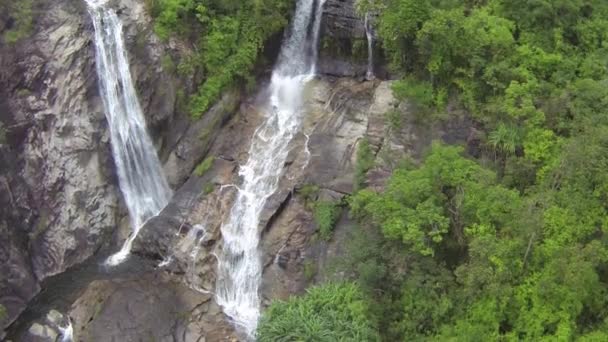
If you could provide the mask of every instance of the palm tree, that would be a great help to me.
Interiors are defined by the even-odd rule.
[[[499,176],[502,177],[506,162],[506,158],[511,155],[515,154],[517,148],[521,143],[521,135],[518,127],[511,125],[507,125],[501,122],[493,132],[489,133],[488,142],[494,151],[495,158],[495,162],[500,158],[499,167]]]

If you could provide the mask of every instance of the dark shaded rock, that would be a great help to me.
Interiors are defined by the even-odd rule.
[[[175,144],[164,166],[165,173],[170,184],[174,187],[183,184],[197,164],[202,161],[209,151],[214,141],[218,136],[221,130],[220,129],[230,118],[236,111],[240,100],[238,92],[226,92],[222,97],[201,119],[194,122],[186,121],[188,124]]]
[[[323,55],[320,59],[317,67],[319,73],[330,76],[343,77],[353,77],[353,78],[365,75],[367,69],[367,65],[361,62],[355,63],[349,60],[343,60],[347,57],[338,57],[329,55],[327,56]]]
[[[93,282],[76,302],[70,314],[74,322],[74,335],[80,341],[162,341],[183,342],[210,341],[227,341],[236,340],[233,331],[218,306],[211,301],[211,296],[199,293],[169,279],[161,274],[152,274],[136,280],[114,280]]]
[[[111,241],[110,237],[126,214],[117,185],[104,112],[98,89],[93,42],[93,28],[84,1],[38,0],[36,6],[33,34],[14,45],[0,45],[0,120],[6,129],[6,142],[0,146],[0,203],[7,205],[1,211],[0,222],[6,229],[1,232],[0,253],[7,256],[1,267],[8,276],[0,278],[0,304],[8,306],[8,318],[1,327],[13,320],[27,302],[39,289],[39,282],[85,260]],[[145,12],[143,0],[123,0],[114,4],[124,24],[125,39],[130,51],[131,71],[150,130],[162,153],[168,156],[190,126],[190,120],[179,106],[177,99],[178,89],[183,89],[186,96],[196,76],[190,74],[184,81],[163,69],[162,61],[166,50],[180,54],[180,49],[169,49],[154,36],[150,19]],[[189,154],[186,161],[180,160],[171,164],[174,169],[190,171],[196,162]],[[172,184],[177,186],[186,179],[178,176]],[[205,149],[196,145],[190,149],[196,151]],[[198,126],[211,125],[215,122],[203,122]]]
[[[327,0],[324,5],[324,11],[323,15],[321,44],[317,66],[318,72],[321,74],[339,77],[361,77],[365,76],[367,69],[367,38],[365,30],[364,19],[355,12],[355,0]]]
[[[366,39],[364,20],[356,13],[354,0],[326,0],[324,7],[323,29],[325,34],[335,38],[362,39]]]

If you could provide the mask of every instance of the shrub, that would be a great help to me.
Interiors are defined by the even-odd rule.
[[[307,281],[312,281],[317,273],[317,269],[316,265],[313,261],[309,260],[306,260],[303,265],[303,269],[304,277],[305,277]]]
[[[280,0],[208,1],[182,0],[146,0],[146,6],[154,19],[156,32],[163,40],[174,34],[187,38],[195,38],[195,56],[179,64],[177,68],[179,73],[189,75],[191,70],[201,70],[205,75],[205,79],[191,99],[189,109],[191,116],[196,119],[201,117],[220,97],[223,91],[241,84],[251,83],[253,67],[259,62],[260,53],[267,39],[281,31],[287,23],[286,19],[293,2]]]
[[[211,193],[215,190],[215,187],[213,183],[205,183],[205,185],[203,187],[203,192],[206,196],[207,195]]]
[[[24,38],[25,38],[32,34],[33,30],[33,21],[34,17],[33,0],[18,0],[20,1],[15,1],[10,4],[0,3],[0,9],[9,13],[13,23],[9,29],[4,32],[4,39],[8,44],[13,44]]]
[[[215,157],[211,156],[209,157],[208,157],[204,160],[196,167],[194,172],[196,176],[201,177],[212,167],[215,159]]]
[[[0,145],[5,144],[6,142],[6,131],[2,122],[0,122]]]
[[[364,295],[357,285],[350,283],[330,284],[309,289],[307,294],[302,297],[291,298],[287,301],[275,301],[263,315],[258,331],[258,342],[274,341],[380,341],[379,335]]]
[[[303,186],[298,190],[298,193],[302,196],[306,203],[309,203],[309,201],[314,201],[316,198],[318,194],[320,189],[317,185],[311,184],[307,184]]]
[[[366,175],[369,170],[374,166],[375,157],[370,147],[367,139],[365,138],[360,142],[359,147],[357,151],[357,155],[355,169],[355,188],[356,190],[362,187],[365,182]]]
[[[432,84],[431,83],[410,78],[406,78],[402,80],[394,82],[392,88],[395,98],[402,101],[408,100],[424,111],[430,110],[435,104],[435,98]]]
[[[314,217],[318,227],[321,238],[325,240],[330,240],[336,223],[339,218],[341,212],[341,208],[340,203],[331,201],[317,201],[314,206]]]
[[[390,110],[385,114],[386,120],[390,128],[394,130],[400,130],[403,126],[402,118],[402,114],[399,110],[395,109],[391,109],[393,110]]]

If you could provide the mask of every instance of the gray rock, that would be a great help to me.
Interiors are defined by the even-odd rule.
[[[71,2],[60,1],[52,4],[45,3],[46,8],[36,22],[35,34],[9,50],[5,47],[0,49],[1,60],[0,83],[5,99],[2,121],[9,123],[9,148],[1,152],[13,161],[3,172],[11,188],[9,198],[13,211],[5,216],[12,239],[0,241],[1,249],[13,250],[13,260],[28,260],[32,267],[23,267],[18,271],[14,268],[22,265],[6,265],[10,272],[33,272],[28,277],[0,279],[1,287],[20,288],[22,302],[29,300],[38,289],[38,282],[88,258],[103,243],[103,238],[111,232],[116,222],[117,192],[112,180],[111,161],[105,129],[105,120],[99,99],[95,97],[97,87],[90,38],[83,21],[87,16],[82,2],[75,6]],[[9,291],[0,293],[0,303],[14,303]],[[16,305],[9,304],[9,321],[23,308]],[[25,217],[22,208],[31,212]],[[17,248],[10,247],[14,243],[18,243]]]
[[[355,51],[357,46],[366,47],[367,36],[365,30],[364,19],[356,13],[355,6],[355,0],[327,0],[324,6],[324,15],[322,25],[322,41],[317,68],[320,74],[329,75],[339,77],[364,77],[367,70],[367,47],[359,51]]]
[[[0,272],[9,276],[0,278],[0,304],[7,306],[8,318],[0,324],[4,327],[14,319],[24,306],[39,290],[39,282],[85,260],[111,241],[110,237],[126,216],[115,174],[103,106],[99,95],[93,43],[93,28],[84,1],[40,0],[38,5],[33,35],[12,46],[0,45],[0,120],[7,129],[7,143],[0,146],[0,203],[4,205],[0,212],[0,253],[3,257]],[[182,81],[162,68],[162,60],[166,50],[178,54],[183,50],[169,48],[154,36],[150,19],[144,11],[144,1],[126,0],[113,3],[124,23],[125,40],[130,51],[131,71],[150,130],[162,155],[168,156],[189,127],[189,117],[177,108],[177,89],[184,89],[186,96],[195,78],[191,75]],[[191,171],[196,161],[189,155],[171,164],[173,169]],[[179,174],[171,184],[181,186]],[[193,151],[202,150],[197,144]]]
[[[56,342],[58,335],[59,335],[57,331],[49,326],[43,325],[38,323],[34,323],[28,331],[28,336],[24,337],[25,342]]]
[[[233,330],[217,306],[212,301],[210,295],[199,293],[161,274],[151,274],[138,279],[102,281],[96,281],[90,284],[73,306],[70,316],[74,318],[74,338],[79,341],[143,341],[197,342],[203,338],[207,341],[228,341],[236,339]]]
[[[355,0],[327,0],[324,6],[323,29],[325,34],[335,38],[362,39],[366,39],[365,27],[363,18],[356,13],[355,6]]]

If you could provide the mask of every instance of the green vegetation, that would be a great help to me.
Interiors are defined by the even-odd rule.
[[[196,50],[195,55],[179,63],[177,68],[179,73],[189,73],[196,69],[204,71],[205,80],[191,100],[189,107],[192,116],[197,119],[217,100],[223,91],[238,84],[251,83],[253,67],[259,62],[259,56],[267,39],[279,32],[287,23],[287,17],[293,3],[289,0],[246,0],[242,1],[232,0],[228,1],[206,0],[146,0],[147,6],[155,21],[155,31],[160,37],[165,39],[172,35],[184,37],[196,42]]]
[[[194,173],[196,176],[201,177],[210,170],[213,165],[215,160],[215,156],[210,156],[206,158],[195,168]]]
[[[397,166],[383,192],[360,188],[349,200],[351,213],[359,224],[336,271],[361,290],[368,313],[364,318],[387,341],[608,341],[608,175],[608,2],[600,0],[360,0],[357,7],[362,11],[373,10],[379,13],[377,25],[384,51],[395,74],[409,76],[395,83],[393,89],[396,99],[409,101],[421,110],[425,121],[446,113],[446,104],[469,113],[482,133],[479,159],[464,154],[464,148],[434,143],[419,164],[394,162]],[[360,144],[356,169],[357,185],[363,188],[367,171],[374,165],[369,143]],[[265,317],[266,322],[294,318],[270,310]],[[307,321],[301,317],[288,323],[292,332],[303,328]],[[398,112],[386,114],[394,129],[400,122]],[[306,304],[315,300],[309,294],[297,300]],[[292,341],[307,340],[298,334]],[[328,330],[336,329],[341,323],[335,323]]]
[[[7,316],[6,308],[2,305],[0,303],[0,321],[4,320]]]
[[[312,261],[308,260],[303,263],[303,274],[307,281],[312,281],[314,278],[317,272],[316,264]]]
[[[306,184],[299,189],[298,192],[304,199],[307,205],[311,202],[316,200],[317,197],[320,190],[320,189],[317,185],[311,184]]]
[[[0,12],[8,14],[9,19],[7,21],[8,25],[3,33],[3,38],[6,43],[13,44],[24,38],[25,38],[31,35],[33,31],[34,11],[34,0],[26,0],[12,1],[2,0],[0,3]]]
[[[360,218],[367,217],[375,224],[379,226],[386,237],[390,239],[398,239],[408,246],[409,250],[425,255],[434,255],[449,233],[455,237],[455,241],[464,243],[466,239],[465,229],[472,228],[493,231],[497,225],[507,224],[511,218],[510,213],[516,210],[519,198],[517,193],[496,184],[495,175],[479,166],[473,161],[460,157],[461,149],[454,147],[446,147],[435,144],[425,162],[421,167],[412,170],[400,169],[394,173],[384,193],[378,194],[369,190],[363,190],[351,199],[351,208],[353,213]],[[451,249],[459,246],[444,246]]]
[[[330,240],[335,226],[339,218],[342,211],[341,203],[333,201],[317,201],[314,205],[314,217],[318,227],[321,238],[327,241]]]
[[[6,142],[6,130],[3,123],[1,121],[0,124],[0,145],[5,144]]]
[[[286,302],[280,301],[273,303],[263,316],[258,329],[258,342],[274,341],[380,341],[379,337],[371,322],[369,309],[361,290],[355,284],[329,284],[322,287],[311,288],[305,298],[293,298]]]
[[[364,184],[366,175],[369,170],[374,166],[375,157],[370,147],[368,140],[365,138],[359,142],[356,156],[355,175],[355,188],[357,189],[361,188]]]
[[[205,183],[205,185],[203,187],[203,193],[206,195],[211,194],[215,189],[215,187],[213,183]]]

